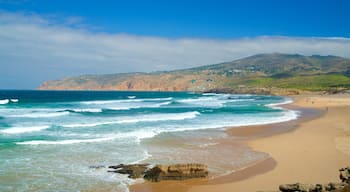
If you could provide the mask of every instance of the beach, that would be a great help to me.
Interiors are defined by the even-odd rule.
[[[233,128],[227,130],[228,135],[235,136],[242,139],[246,144],[254,150],[267,153],[270,157],[262,161],[257,162],[250,166],[243,168],[235,173],[211,180],[196,179],[185,181],[166,181],[158,183],[145,183],[131,186],[131,191],[188,191],[193,192],[243,191],[248,192],[277,190],[280,184],[300,182],[303,183],[325,183],[338,181],[338,169],[342,167],[349,166],[350,162],[350,94],[323,95],[314,94],[310,95],[303,95],[293,96],[293,104],[284,107],[291,108],[301,108],[312,109],[320,113],[306,117],[300,117],[299,120],[282,123],[268,125]]]

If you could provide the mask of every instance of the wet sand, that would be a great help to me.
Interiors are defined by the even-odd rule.
[[[292,108],[298,108],[304,110],[304,114],[299,120],[282,123],[267,125],[232,128],[227,130],[228,135],[236,139],[240,139],[253,149],[257,151],[268,153],[271,158],[268,158],[241,169],[231,174],[210,180],[206,179],[196,179],[185,181],[165,181],[157,183],[146,182],[141,184],[131,186],[131,191],[175,191],[179,192],[184,191],[200,192],[221,191],[244,191],[277,190],[279,184],[286,183],[300,182],[311,183],[325,183],[338,180],[338,168],[350,165],[350,94],[342,94],[340,95],[305,95],[293,97],[295,103],[285,107]]]

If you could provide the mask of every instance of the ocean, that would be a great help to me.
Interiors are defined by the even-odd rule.
[[[209,169],[214,175],[224,174],[227,169],[233,169],[266,157],[267,154],[253,151],[235,142],[235,138],[229,138],[233,143],[233,150],[219,150],[215,139],[227,137],[224,131],[224,127],[233,127],[274,123],[292,120],[298,118],[298,111],[284,109],[278,105],[291,102],[290,98],[273,96],[218,94],[210,93],[204,94],[185,92],[140,92],[118,91],[40,91],[0,90],[0,191],[84,191],[88,190],[127,191],[128,186],[135,181],[123,175],[107,172],[107,168],[96,169],[91,167],[143,162],[154,164],[161,163],[200,162],[209,164]],[[210,162],[208,156],[218,156],[217,161]]]

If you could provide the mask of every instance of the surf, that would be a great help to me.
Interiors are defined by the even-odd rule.
[[[47,129],[51,126],[43,125],[45,126],[24,126],[14,127],[6,129],[4,129],[0,130],[0,133],[11,134],[16,134],[32,132],[40,131],[46,129]]]

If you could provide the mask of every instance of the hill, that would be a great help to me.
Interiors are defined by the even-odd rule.
[[[136,90],[159,91],[216,91],[245,92],[270,93],[276,91],[287,91],[292,93],[295,91],[323,91],[331,89],[350,89],[350,60],[345,58],[334,56],[322,56],[316,55],[310,56],[306,56],[295,54],[286,54],[274,53],[272,54],[260,54],[229,62],[181,70],[147,73],[107,74],[109,75],[84,75],[76,77],[71,77],[60,80],[46,81],[38,88],[42,90]]]

